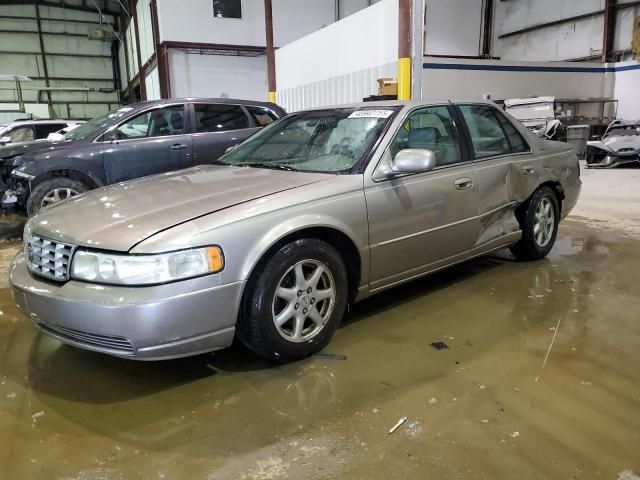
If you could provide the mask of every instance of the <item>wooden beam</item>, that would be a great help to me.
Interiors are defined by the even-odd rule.
[[[617,0],[605,0],[604,21],[603,47],[602,52],[602,62],[605,63],[612,60],[612,52],[614,48],[614,43],[616,27],[617,7]]]
[[[265,18],[266,42],[267,76],[268,74],[268,95],[269,101],[275,103],[276,101],[276,92],[277,84],[276,86],[275,53],[273,35],[272,0],[264,0]]]

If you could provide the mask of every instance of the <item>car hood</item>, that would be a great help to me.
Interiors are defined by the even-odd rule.
[[[128,251],[138,243],[158,232],[201,216],[284,191],[325,180],[334,176],[327,174],[296,172],[267,169],[208,165],[144,178],[98,189],[45,209],[33,217],[28,225],[32,232],[51,239],[81,246],[118,251]]]
[[[59,148],[65,146],[65,142],[52,142],[44,139],[27,142],[15,143],[9,144],[3,147],[0,147],[0,159],[6,159],[14,157],[18,155],[30,154],[40,150]]]
[[[596,147],[605,150],[615,152],[640,150],[640,135],[632,135],[630,136],[611,136],[599,141],[591,141],[587,142],[588,146]]]

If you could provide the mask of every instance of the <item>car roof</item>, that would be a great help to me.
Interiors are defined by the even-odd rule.
[[[410,100],[406,101],[396,100],[386,100],[352,103],[336,105],[309,108],[303,110],[321,110],[345,108],[385,107],[404,107],[413,108],[423,106],[450,104],[484,104],[496,106],[496,104],[489,100],[480,100],[476,99],[465,101],[452,101],[448,99],[424,99],[422,100]]]
[[[77,120],[61,119],[17,119],[6,124],[5,126],[21,125],[28,124],[38,124],[43,123],[41,124],[54,123],[75,123],[82,122]]]
[[[228,104],[254,105],[263,106],[272,106],[275,104],[268,102],[242,99],[222,98],[198,97],[182,97],[178,98],[174,98],[154,100],[149,100],[126,105],[126,107],[141,108],[149,106],[167,104],[179,102],[200,102]]]

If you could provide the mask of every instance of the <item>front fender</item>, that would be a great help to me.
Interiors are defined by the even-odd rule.
[[[22,165],[16,168],[12,172],[12,176],[21,180],[27,180],[35,184],[39,183],[40,179],[44,179],[55,174],[57,172],[72,172],[76,174],[80,177],[87,177],[98,187],[103,186],[105,183],[102,177],[102,165],[97,165],[98,162],[88,162],[83,159],[66,158],[62,159],[52,159],[27,161]]]
[[[369,265],[368,244],[359,239],[357,233],[348,225],[339,219],[328,215],[313,215],[309,214],[293,218],[274,226],[263,235],[253,246],[245,258],[239,273],[242,281],[248,279],[265,253],[280,242],[286,237],[298,234],[302,231],[317,228],[322,228],[334,230],[346,236],[356,247],[360,256],[361,271],[360,278],[365,279],[369,277]]]
[[[225,267],[221,274],[221,283],[230,283],[247,280],[260,260],[270,248],[286,237],[309,228],[326,228],[335,230],[351,240],[360,257],[362,283],[369,279],[368,226],[366,205],[360,176],[345,175],[336,178],[330,183],[323,182],[303,188],[294,189],[272,197],[249,202],[193,219],[155,234],[132,247],[131,253],[152,253],[217,244],[222,247],[225,259]]]

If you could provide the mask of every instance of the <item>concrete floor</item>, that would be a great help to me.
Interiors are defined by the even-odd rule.
[[[640,473],[640,274],[637,267],[640,209],[636,170],[585,171],[585,192],[575,216],[562,225],[556,246],[547,260],[525,264],[513,262],[505,255],[480,259],[382,294],[354,307],[327,351],[348,355],[346,360],[310,359],[286,366],[268,365],[238,346],[216,354],[162,363],[134,363],[71,348],[38,334],[23,315],[16,311],[7,289],[0,290],[0,479],[229,479],[386,478],[492,479],[616,479],[625,468]],[[404,415],[409,418],[392,436],[386,432]],[[444,341],[450,348],[438,351],[429,344]],[[18,247],[6,248],[1,263]]]

